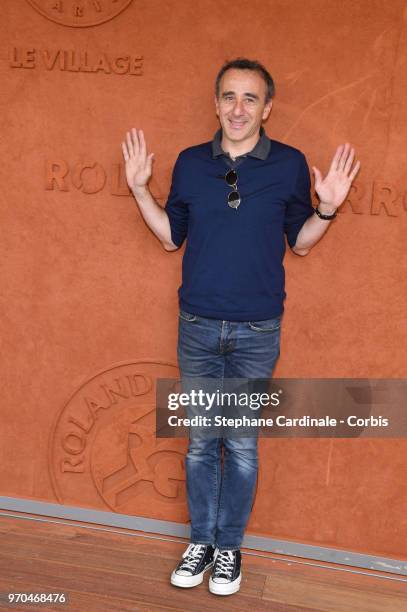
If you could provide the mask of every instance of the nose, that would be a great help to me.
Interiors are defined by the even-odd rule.
[[[237,117],[242,115],[244,112],[243,101],[238,99],[236,99],[232,110],[232,114]]]

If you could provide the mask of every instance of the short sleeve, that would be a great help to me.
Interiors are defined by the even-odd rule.
[[[309,171],[305,156],[301,154],[299,165],[293,191],[291,196],[287,204],[286,208],[284,224],[284,231],[287,237],[288,244],[291,248],[295,245],[297,238],[299,232],[306,220],[314,213],[314,209],[312,205],[310,189],[311,189],[311,184]]]
[[[180,157],[178,157],[173,170],[171,188],[165,207],[169,220],[171,231],[171,237],[172,241],[176,246],[180,247],[184,241],[187,235],[188,225],[188,207],[186,203],[182,201],[180,194],[180,165],[181,167]]]

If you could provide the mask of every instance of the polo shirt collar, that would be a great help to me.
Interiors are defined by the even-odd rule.
[[[237,157],[244,157],[248,156],[263,160],[267,159],[270,151],[271,144],[270,140],[265,133],[264,129],[265,128],[261,127],[260,132],[260,137],[254,148],[249,152],[245,154]],[[230,157],[228,152],[223,151],[221,145],[222,131],[220,128],[215,134],[211,144],[212,144],[212,157],[215,158],[219,157],[223,155]]]

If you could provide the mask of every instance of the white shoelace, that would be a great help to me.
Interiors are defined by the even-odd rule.
[[[214,559],[215,565],[215,576],[219,576],[221,574],[226,575],[229,579],[232,575],[234,564],[234,556],[232,552],[227,550],[223,551],[216,550]]]
[[[195,544],[190,544],[184,554],[183,553],[184,560],[178,570],[190,570],[193,572],[202,557],[205,549],[204,545]]]

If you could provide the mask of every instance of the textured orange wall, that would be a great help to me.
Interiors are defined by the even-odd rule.
[[[213,80],[223,60],[239,55],[257,58],[268,66],[277,83],[277,96],[267,128],[269,136],[301,148],[311,163],[325,170],[338,143],[350,140],[355,146],[363,166],[346,204],[320,244],[305,259],[287,253],[287,299],[281,356],[276,375],[288,377],[407,377],[406,274],[407,178],[406,21],[405,0],[306,0],[216,0],[77,0],[3,0],[1,10],[1,248],[1,330],[2,386],[0,449],[0,493],[181,521],[187,520],[182,455],[186,443],[175,440],[156,447],[153,435],[154,377],[176,376],[177,293],[182,253],[166,253],[144,224],[123,180],[120,143],[129,126],[142,127],[156,158],[152,189],[163,204],[174,161],[181,148],[210,139],[217,126],[213,105]],[[407,558],[407,457],[405,440],[284,440],[262,440],[259,484],[250,533]]]

